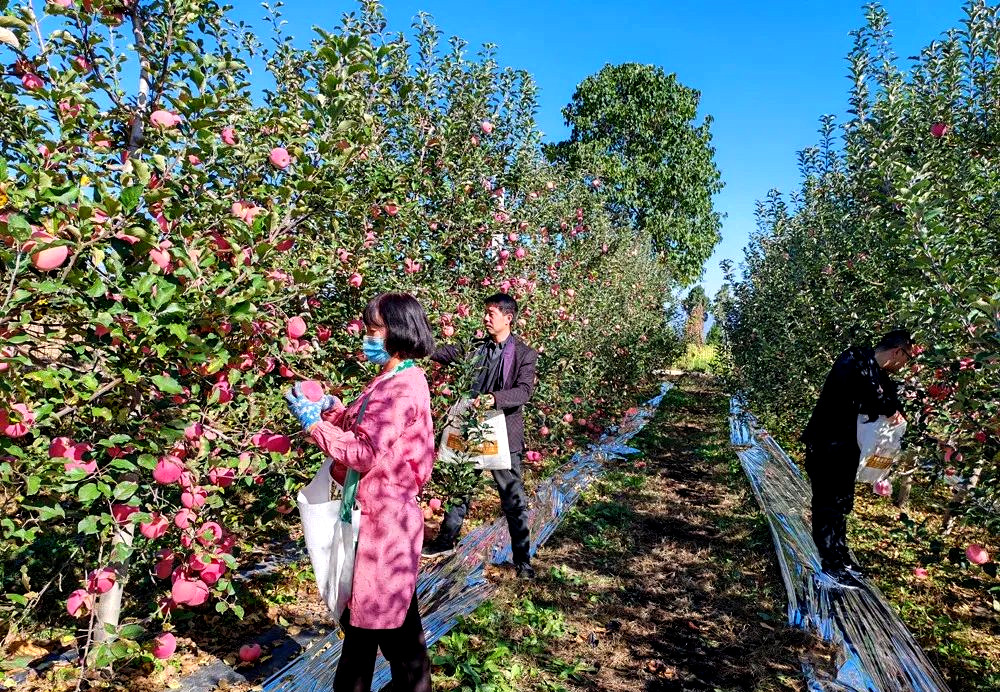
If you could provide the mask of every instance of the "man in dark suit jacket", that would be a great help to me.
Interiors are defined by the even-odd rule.
[[[492,471],[510,533],[514,565],[519,577],[529,579],[534,576],[529,553],[530,544],[527,520],[527,501],[523,483],[521,462],[524,449],[524,420],[522,410],[534,391],[537,352],[510,331],[519,307],[510,295],[500,293],[485,300],[484,324],[489,338],[474,342],[470,355],[477,360],[471,395],[478,396],[478,405],[504,411],[512,469]],[[468,510],[469,498],[463,498],[452,502],[436,539],[425,546],[423,553],[426,557],[451,551]],[[459,347],[447,345],[437,349],[430,359],[444,364],[457,362],[466,359],[466,351]]]
[[[827,377],[815,408],[801,439],[806,445],[805,464],[812,488],[812,531],[824,571],[840,580],[848,579],[854,574],[861,574],[861,570],[850,558],[846,537],[847,517],[854,507],[855,479],[860,461],[860,449],[857,442],[857,423],[859,414],[866,414],[871,421],[885,415],[895,423],[903,421],[902,407],[897,394],[897,385],[888,375],[903,368],[912,357],[913,342],[907,330],[895,330],[884,336],[875,347],[850,347],[839,356]]]

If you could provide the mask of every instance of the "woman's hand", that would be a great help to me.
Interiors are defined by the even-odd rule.
[[[322,412],[338,404],[339,400],[334,395],[326,395],[316,401],[312,401],[302,393],[298,384],[285,394],[291,412],[297,417],[304,431],[309,432],[314,425],[320,422]]]

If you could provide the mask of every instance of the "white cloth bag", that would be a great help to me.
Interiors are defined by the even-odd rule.
[[[484,425],[490,429],[484,432],[484,442],[474,450],[469,450],[467,442],[463,434],[461,420],[462,416],[472,405],[472,399],[462,399],[453,406],[449,412],[446,426],[441,435],[438,451],[438,459],[445,463],[454,463],[462,461],[460,454],[467,451],[473,454],[471,461],[476,469],[489,470],[510,470],[511,460],[506,425],[506,418],[502,411],[496,410],[484,411]]]
[[[342,516],[343,499],[333,499],[333,480],[330,474],[332,459],[326,458],[314,479],[298,493],[297,499],[306,547],[312,564],[320,594],[338,622],[348,604],[352,593],[355,553],[361,522],[361,511],[356,507],[351,508],[350,521],[344,521]],[[346,478],[344,483],[350,487],[351,478]],[[349,475],[357,473],[349,470]]]
[[[905,420],[897,424],[892,424],[887,417],[881,416],[870,423],[868,415],[858,415],[857,428],[857,440],[861,453],[856,479],[857,483],[874,483],[886,478],[901,455],[901,440],[906,428]]]

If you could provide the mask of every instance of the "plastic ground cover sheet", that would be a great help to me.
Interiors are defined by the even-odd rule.
[[[491,524],[478,527],[463,538],[449,558],[424,565],[419,573],[416,588],[427,641],[429,647],[454,627],[459,617],[470,613],[496,589],[485,577],[486,563],[501,564],[511,559],[510,541],[505,518],[501,517]],[[625,417],[621,425],[608,431],[597,444],[577,453],[553,475],[539,484],[529,504],[529,522],[532,554],[552,535],[563,517],[583,492],[604,470],[603,462],[637,452],[627,444],[651,419],[671,384],[663,383],[660,394]],[[338,628],[262,684],[265,692],[307,692],[332,690],[342,642]],[[388,665],[380,655],[377,662],[372,690],[380,690],[391,681]]]
[[[808,517],[811,493],[808,481],[776,442],[743,407],[739,400],[733,399],[731,405],[731,439],[760,506],[769,523],[788,597],[788,621],[790,625],[814,632],[837,648],[834,672],[823,669],[829,667],[802,660],[810,691],[946,691],[947,685],[878,590],[869,580],[860,578],[844,586],[822,572]]]

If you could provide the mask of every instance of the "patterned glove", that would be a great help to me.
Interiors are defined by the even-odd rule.
[[[297,418],[305,431],[310,431],[313,426],[320,421],[322,412],[336,405],[339,400],[334,395],[326,395],[317,401],[312,401],[302,394],[298,384],[285,394],[290,410]]]

